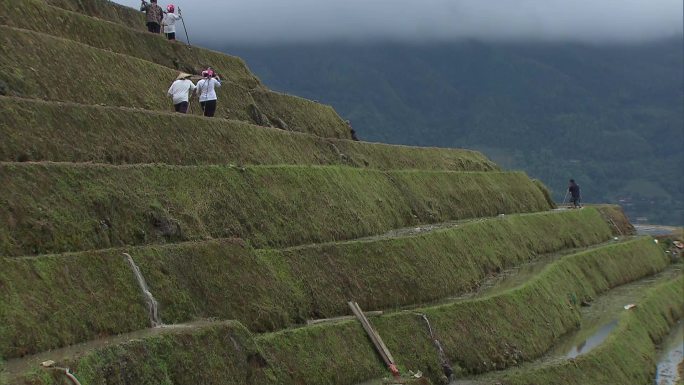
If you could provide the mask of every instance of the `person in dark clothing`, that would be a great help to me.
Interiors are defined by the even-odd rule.
[[[571,202],[573,203],[573,207],[576,208],[580,208],[582,207],[580,201],[581,196],[580,193],[580,186],[576,183],[574,179],[570,179],[569,184],[568,190],[571,196]]]
[[[164,13],[161,7],[157,4],[157,0],[149,0],[152,2],[148,4],[146,1],[142,0],[140,11],[146,12],[146,23],[149,32],[157,34],[161,34],[161,24],[164,17]]]

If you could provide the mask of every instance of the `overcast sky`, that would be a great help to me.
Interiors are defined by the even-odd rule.
[[[189,0],[158,0],[163,7],[172,2],[181,6],[191,38],[195,40],[232,43],[288,42],[336,40],[364,41],[386,39],[411,41],[432,40],[453,40],[467,38],[490,40],[554,40],[589,42],[634,42],[678,35],[682,36],[683,0],[227,0],[211,1]],[[114,0],[129,6],[139,6],[140,0]]]

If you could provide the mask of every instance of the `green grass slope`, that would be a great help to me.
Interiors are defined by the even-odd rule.
[[[655,344],[665,337],[677,320],[684,317],[684,275],[663,283],[649,290],[638,304],[637,308],[623,314],[617,327],[603,344],[586,355],[558,364],[512,374],[496,382],[508,385],[572,385],[580,383],[586,385],[599,385],[652,384],[657,354]]]
[[[151,326],[140,291],[130,268],[120,253],[93,252],[89,253],[22,259],[0,259],[0,291],[3,299],[0,308],[0,357],[11,358],[73,344],[100,336],[116,334]]]
[[[367,309],[384,309],[417,304],[463,293],[478,285],[487,275],[530,260],[540,254],[593,245],[611,238],[609,228],[595,210],[516,215],[463,224],[456,227],[415,236],[302,247],[286,250],[253,250],[235,239],[85,252],[30,258],[0,259],[0,324],[12,326],[0,330],[0,357],[14,357],[61,347],[107,335],[147,328],[150,324],[130,268],[121,255],[126,252],[132,255],[159,304],[162,321],[166,323],[181,323],[197,318],[237,319],[254,331],[274,331],[314,318],[347,315],[346,300],[354,299]]]
[[[70,102],[139,108],[162,111],[172,111],[171,100],[166,95],[169,86],[177,75],[177,71],[148,61],[91,47],[80,43],[35,32],[0,25],[0,79],[6,95]],[[271,96],[277,103],[268,103],[270,118],[284,120],[290,131],[305,131],[325,137],[349,138],[350,134],[346,125],[331,107],[287,95]],[[251,122],[259,121],[254,115],[255,110],[261,110],[248,89],[227,81],[219,92],[217,116]],[[259,91],[259,98],[271,91]]]
[[[252,345],[245,329],[232,323],[234,332],[215,327],[201,328],[158,336],[100,349],[62,363],[72,368],[79,377],[90,384],[154,384],[161,380],[170,383],[214,383],[239,370],[237,377],[245,384],[321,384],[348,385],[387,373],[357,321],[344,321],[256,336]],[[427,315],[457,370],[474,370],[481,367],[503,367],[522,360],[530,360],[547,349],[562,334],[574,328],[579,320],[579,305],[571,299],[594,296],[612,287],[658,271],[667,265],[666,258],[649,237],[568,256],[554,263],[538,276],[519,287],[490,297],[417,310]],[[435,380],[440,376],[440,370],[435,349],[428,335],[426,326],[417,313],[401,312],[373,318],[372,321],[403,369],[423,370]],[[43,384],[58,383],[44,372],[39,372],[18,383]],[[197,341],[194,336],[208,336]],[[177,367],[191,369],[180,372]],[[457,346],[460,353],[453,354]]]
[[[408,169],[470,171],[482,171],[497,170],[496,165],[477,152],[468,150],[396,146],[331,139],[260,127],[236,121],[221,120],[120,108],[94,106],[0,97],[0,108],[4,111],[0,118],[0,161],[44,161],[114,163],[160,163],[185,165],[206,164],[237,164],[258,165],[262,164],[341,165],[379,169]]]
[[[114,385],[135,384],[139,385],[180,384],[233,385],[256,384],[262,385],[268,383],[268,370],[263,370],[264,358],[255,344],[252,336],[241,324],[234,322],[224,322],[193,328],[181,328],[103,348],[73,359],[62,364],[72,368],[81,383],[91,385]],[[31,384],[72,385],[61,372],[37,369],[23,380],[17,382]]]
[[[572,298],[592,297],[613,287],[662,270],[667,264],[666,258],[649,237],[593,250],[566,257],[551,265],[540,274],[519,287],[491,297],[420,309],[414,312],[402,312],[373,318],[372,322],[395,357],[404,369],[423,370],[436,380],[441,374],[436,361],[436,351],[426,334],[427,327],[417,313],[426,314],[448,357],[457,373],[499,369],[541,356],[563,334],[575,328],[580,318],[579,303],[573,303]],[[352,384],[362,379],[377,378],[384,370],[379,358],[366,347],[352,348],[363,333],[354,320],[291,330],[257,337],[258,345],[262,347],[275,372],[287,376],[280,384]]]
[[[280,247],[300,244],[357,238],[415,224],[488,216],[499,214],[542,211],[549,208],[540,190],[522,173],[482,172],[476,173],[403,171],[383,172],[333,167],[298,167],[294,166],[237,168],[217,166],[191,167],[147,165],[141,166],[107,166],[103,165],[0,163],[0,255],[10,256],[95,249],[117,246],[214,238],[241,237],[257,247]]]
[[[121,24],[129,28],[137,29],[146,31],[143,14],[132,8],[121,5],[108,0],[46,0],[47,3],[54,6],[95,17],[115,23]]]
[[[4,11],[0,23],[8,26],[45,33],[82,43],[94,47],[138,58],[170,68],[198,75],[202,69],[212,66],[227,80],[246,89],[252,89],[261,86],[259,81],[249,70],[240,58],[197,47],[190,49],[185,45],[169,43],[164,37],[146,32],[136,31],[129,28],[51,6],[40,0],[1,0],[0,5]],[[93,4],[89,1],[84,3]]]

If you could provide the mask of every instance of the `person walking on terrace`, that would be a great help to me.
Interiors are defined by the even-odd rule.
[[[210,68],[202,72],[203,79],[198,82],[195,92],[199,97],[200,104],[205,117],[213,117],[215,113],[217,104],[217,99],[216,88],[221,88],[221,81],[217,74]]]
[[[172,84],[167,93],[173,100],[174,108],[176,112],[185,114],[187,112],[189,104],[189,95],[197,88],[190,79],[191,74],[181,73]]]
[[[148,3],[144,0],[142,0],[140,11],[146,12],[146,23],[149,32],[153,33],[160,34],[161,30],[161,25],[164,15],[162,8],[157,4],[157,0],[150,0],[152,3]]]
[[[164,32],[168,40],[172,41],[176,41],[176,30],[175,23],[183,17],[175,12],[175,5],[171,4],[167,6],[167,12],[164,17],[162,23],[164,27]]]
[[[569,181],[569,185],[568,190],[571,196],[571,202],[573,203],[573,207],[576,208],[580,208],[582,207],[580,201],[581,197],[580,192],[580,186],[576,183],[574,179],[570,179]]]

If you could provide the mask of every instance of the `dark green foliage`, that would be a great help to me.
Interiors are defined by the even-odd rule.
[[[260,164],[341,165],[379,169],[409,169],[469,171],[482,171],[497,170],[496,165],[477,152],[467,150],[409,147],[338,140],[259,127],[240,122],[220,119],[210,119],[112,107],[89,106],[0,97],[0,108],[4,111],[0,118],[0,161],[41,161],[119,163],[216,164],[256,165]]]
[[[300,244],[357,238],[411,225],[510,213],[533,212],[549,209],[540,190],[522,173],[483,172],[479,173],[399,171],[383,172],[333,167],[255,167],[241,168],[217,166],[188,167],[170,166],[109,166],[97,165],[4,163],[0,168],[0,254],[10,256],[95,249],[126,245],[139,245],[211,238],[241,237],[256,247],[280,247]]]

